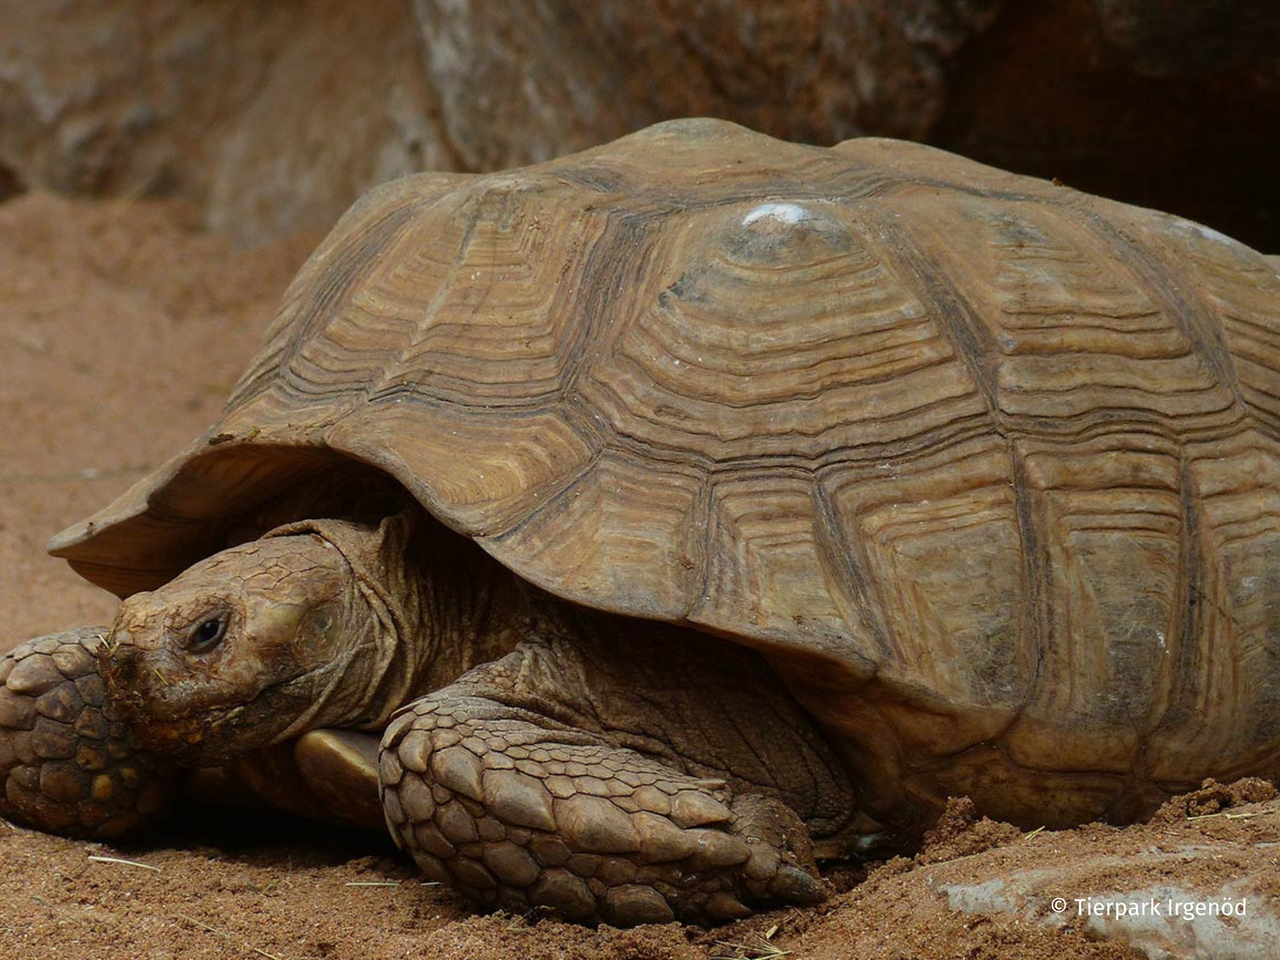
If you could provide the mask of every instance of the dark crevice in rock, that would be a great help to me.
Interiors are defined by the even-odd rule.
[[[26,186],[20,179],[15,171],[4,164],[0,162],[0,202],[6,201],[16,196],[26,192]]]
[[[1090,0],[1065,0],[1061,3],[1009,5],[986,33],[968,46],[952,63],[948,108],[930,141],[942,147],[1017,172],[1062,180],[1071,187],[1148,207],[1169,211],[1209,225],[1268,253],[1280,252],[1280,179],[1275,176],[1275,157],[1280,154],[1280,69],[1260,70],[1248,59],[1222,61],[1205,70],[1192,42],[1185,44],[1184,70],[1151,71],[1141,52],[1120,47],[1104,28]],[[1166,61],[1177,51],[1165,50]]]

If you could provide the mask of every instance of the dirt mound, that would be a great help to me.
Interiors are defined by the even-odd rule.
[[[1247,778],[1228,784],[1220,784],[1210,778],[1205,780],[1200,789],[1169,799],[1152,818],[1152,822],[1173,823],[1190,818],[1213,816],[1250,804],[1259,804],[1276,799],[1280,792],[1270,782],[1256,778]]]
[[[925,835],[921,851],[915,856],[918,864],[940,863],[975,855],[1022,837],[1021,831],[1012,825],[978,817],[974,804],[969,798],[950,798],[939,821]]]

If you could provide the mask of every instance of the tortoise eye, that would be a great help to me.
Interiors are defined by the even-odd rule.
[[[219,614],[202,621],[193,626],[188,633],[188,651],[195,653],[203,653],[215,647],[225,636],[227,625],[225,614]]]

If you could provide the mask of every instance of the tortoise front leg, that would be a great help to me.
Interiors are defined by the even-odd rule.
[[[380,767],[385,812],[394,837],[432,878],[450,883],[480,904],[522,911],[542,904],[571,919],[624,926],[673,920],[713,924],[748,915],[752,907],[817,902],[826,896],[814,866],[808,827],[768,786],[757,789],[739,776],[714,777],[677,742],[667,757],[625,745],[643,743],[646,731],[575,721],[568,710],[528,710],[538,693],[515,689],[531,679],[561,691],[579,676],[564,678],[562,650],[550,655],[540,645],[526,645],[500,661],[477,668],[450,687],[418,700],[391,722],[384,736]],[[726,727],[726,741],[712,742],[704,752],[728,764],[738,748],[732,740],[739,725],[768,724],[768,717],[734,714],[724,697],[705,694],[706,710],[694,720]],[[654,698],[655,726],[675,713],[701,706],[667,687],[649,685],[637,699]],[[589,712],[598,719],[608,696],[596,697]],[[814,755],[791,758],[815,766]],[[641,685],[654,678],[638,675],[632,679]]]
[[[175,792],[177,769],[139,747],[106,700],[96,654],[110,628],[85,627],[24,642],[0,659],[0,817],[51,832],[77,836],[111,837],[126,833],[160,811]]]

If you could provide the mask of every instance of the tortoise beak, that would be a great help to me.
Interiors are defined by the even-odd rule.
[[[137,638],[122,624],[117,623],[110,636],[99,652],[99,670],[105,684],[107,696],[117,707],[127,720],[141,715],[148,698],[145,691],[152,685],[152,681],[162,682],[164,675],[162,669],[155,661],[161,653],[158,647],[146,651],[137,642]]]
[[[210,725],[207,719],[191,715],[181,696],[173,695],[181,683],[175,684],[171,678],[180,676],[180,669],[170,652],[162,648],[145,649],[138,646],[128,631],[118,628],[99,651],[99,671],[103,681],[107,698],[122,721],[146,747],[174,759],[200,747],[209,732]]]

